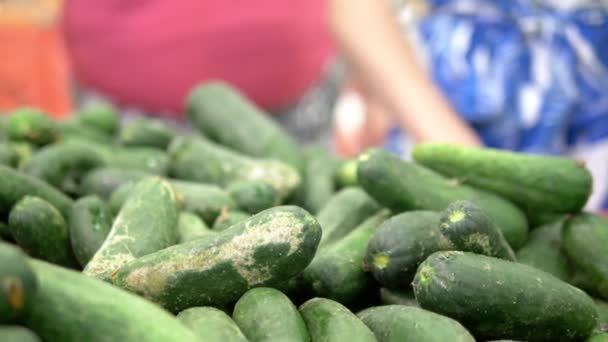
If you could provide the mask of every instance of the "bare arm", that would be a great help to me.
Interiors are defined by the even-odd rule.
[[[388,3],[384,0],[330,0],[330,24],[336,40],[346,60],[362,80],[367,91],[374,95],[391,113],[395,113],[402,126],[418,142],[446,142],[467,145],[481,145],[480,139],[472,129],[454,112],[418,62],[414,53],[402,37],[397,23],[391,13]]]

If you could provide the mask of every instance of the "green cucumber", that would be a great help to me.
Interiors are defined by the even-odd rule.
[[[351,302],[364,292],[373,280],[362,268],[363,260],[366,254],[367,246],[376,229],[389,215],[388,210],[384,210],[369,218],[340,240],[319,251],[311,263],[303,272],[304,279],[310,284],[316,296],[328,298],[344,303]]]
[[[178,239],[178,243],[183,243],[189,241],[191,241],[210,234],[214,234],[214,232],[196,215],[190,212],[182,211],[179,216],[177,228],[179,237]]]
[[[25,142],[10,142],[9,144],[16,153],[18,157],[17,163],[15,167],[18,169],[22,167],[31,157],[34,152],[35,148],[32,144]]]
[[[19,246],[31,256],[57,264],[68,267],[77,267],[78,263],[75,258],[70,244],[69,227],[65,220],[59,211],[51,204],[43,199],[33,196],[24,196],[12,209],[9,216],[9,228],[13,237]]]
[[[289,298],[281,292],[272,288],[254,288],[245,293],[237,302],[235,305],[232,317],[249,341],[256,342],[269,341],[267,342],[279,341],[310,342],[310,337],[303,319],[295,305],[291,302]]]
[[[265,113],[236,89],[223,82],[206,82],[192,89],[187,100],[187,108],[188,116],[195,126],[207,136],[221,144],[247,155],[264,158],[269,158],[283,161],[298,170],[302,168],[302,154],[293,138]]]
[[[464,182],[495,193],[514,202],[523,208],[536,209],[552,212],[574,213],[580,211],[587,201],[591,193],[592,178],[589,172],[582,163],[571,159],[560,157],[522,154],[508,151],[442,144],[419,144],[414,149],[413,156],[416,161],[447,176],[462,179]]]
[[[115,190],[124,183],[137,181],[152,174],[138,170],[103,167],[90,172],[82,179],[80,193],[83,195],[97,195],[103,199],[109,199],[113,191]]]
[[[28,263],[25,255],[19,248],[4,242],[0,242],[0,260],[2,260],[0,267],[0,324],[14,323],[19,322],[34,303],[34,296],[38,286],[36,278]]]
[[[355,186],[359,185],[357,177],[358,169],[358,163],[357,159],[352,159],[350,160],[345,160],[340,164],[335,172],[334,179],[339,188],[351,186]]]
[[[110,231],[113,221],[113,217],[106,203],[96,196],[92,195],[83,197],[75,201],[69,216],[70,238],[71,244],[74,254],[80,265],[84,267],[91,259],[104,242]]]
[[[79,273],[36,260],[29,260],[39,281],[39,288],[34,298],[34,303],[24,323],[45,341],[80,342],[85,341],[90,342],[113,341],[181,342],[200,341],[194,334],[171,315],[150,302],[105,283]]]
[[[192,307],[181,312],[177,315],[177,319],[183,324],[190,329],[204,342],[249,342],[233,320],[224,312],[213,307]]]
[[[109,135],[113,135],[119,127],[119,118],[116,110],[110,103],[104,102],[97,102],[90,105],[78,112],[77,120],[83,125],[100,131]]]
[[[160,250],[176,243],[178,238],[177,229],[179,206],[177,197],[171,185],[166,181],[158,177],[148,177],[136,183],[130,195],[118,214],[106,239],[87,265],[83,272],[87,275],[105,280],[122,266],[137,258]]]
[[[14,242],[14,238],[13,238],[9,228],[8,224],[4,222],[0,222],[0,239],[10,242]]]
[[[125,125],[121,130],[119,137],[119,142],[125,146],[136,146],[153,147],[161,149],[166,149],[170,142],[177,134],[175,130],[162,121],[157,119],[140,118]]]
[[[228,192],[240,209],[251,214],[255,214],[263,210],[280,205],[280,198],[275,188],[264,182],[256,181],[238,181],[231,184],[226,188]]]
[[[15,168],[18,166],[20,157],[11,144],[5,143],[0,143],[0,164],[10,167]]]
[[[591,281],[596,289],[604,299],[608,299],[608,219],[589,213],[582,213],[567,220],[563,230],[563,246],[566,253],[573,262]]]
[[[55,122],[39,110],[31,108],[21,108],[13,112],[9,117],[6,128],[9,139],[15,141],[25,141],[40,146],[54,142],[58,137],[57,127]]]
[[[138,170],[158,175],[167,175],[169,168],[169,156],[165,151],[154,148],[146,147],[125,147],[123,148],[116,148],[112,150],[112,154],[106,162],[107,166],[123,169]]]
[[[30,330],[24,327],[18,326],[0,326],[0,341],[7,342],[41,342],[40,338]]]
[[[72,142],[85,142],[99,144],[104,146],[108,146],[112,144],[112,136],[109,135],[95,128],[80,123],[76,117],[75,119],[62,121],[57,123],[58,130],[60,134],[60,140],[65,143]]]
[[[343,189],[335,194],[318,213],[317,218],[323,230],[323,235],[321,241],[320,247],[330,244],[342,238],[354,229],[364,220],[377,212],[381,209],[377,202],[361,189],[357,187],[351,187]]]
[[[115,285],[136,293],[174,312],[193,306],[210,305],[218,306],[236,301],[244,292],[253,287],[280,285],[299,273],[310,263],[316,251],[321,234],[321,230],[316,220],[303,209],[292,206],[283,206],[266,210],[220,233],[171,247],[137,259],[120,268],[111,278]]]
[[[506,338],[537,341],[580,340],[588,336],[597,324],[597,313],[593,301],[582,291],[544,272],[522,264],[476,254],[453,251],[435,253],[422,263],[419,268],[413,283],[415,296],[421,307],[458,320],[478,338],[489,339]]]
[[[27,195],[39,197],[47,201],[59,210],[64,217],[68,215],[72,204],[72,200],[64,194],[44,181],[24,174],[4,165],[0,165],[0,215],[5,216],[17,202]]]
[[[551,274],[560,279],[565,281],[570,279],[570,274],[568,266],[568,259],[562,250],[562,240],[561,236],[564,223],[564,219],[551,224],[536,228],[530,234],[527,242],[516,254],[517,261],[521,263],[541,270]]]
[[[338,341],[361,342],[376,342],[377,340],[371,330],[354,314],[340,303],[324,298],[313,298],[302,304],[299,309],[308,329],[312,342],[329,342]]]
[[[493,194],[461,184],[457,181],[448,179],[435,172],[414,163],[405,161],[388,152],[376,149],[372,149],[360,156],[358,163],[358,181],[365,190],[380,203],[397,212],[408,210],[431,210],[440,211],[456,200],[468,200],[479,206],[499,228],[510,245],[515,250],[522,246],[526,240],[528,229],[526,218],[521,210],[511,203]]]
[[[85,174],[94,169],[103,166],[104,162],[102,156],[97,154],[95,150],[87,148],[87,145],[77,144],[53,144],[42,148],[35,153],[23,166],[23,172],[33,177],[39,178],[43,180],[67,193],[76,193],[79,188],[80,181]]]
[[[443,342],[447,341],[470,342],[475,342],[475,338],[458,322],[450,318],[417,307],[398,305],[387,305],[383,306],[371,307],[360,312],[356,315],[371,329],[379,342]]]
[[[428,255],[440,250],[452,249],[452,243],[441,234],[439,227],[440,213],[429,211],[410,211],[392,217],[380,225],[369,242],[364,260],[364,268],[370,272],[379,283],[388,288],[407,289],[415,275],[418,265],[425,260]]]
[[[525,211],[525,213],[529,223],[529,227],[533,230],[538,227],[548,225],[555,222],[559,220],[564,220],[565,216],[562,212],[562,214],[557,213],[545,212],[538,210],[534,210],[530,209]]]
[[[300,185],[300,176],[294,168],[277,160],[267,159],[257,159],[249,157],[199,137],[191,136],[189,137],[176,137],[169,146],[169,153],[171,160],[171,174],[180,179],[216,184],[224,187],[236,181],[245,180],[262,181],[274,187],[282,199],[286,198]]]
[[[607,331],[608,333],[608,303],[601,300],[597,299],[594,298],[594,302],[598,313],[598,324],[596,328],[596,330],[603,331]]]
[[[240,222],[245,220],[252,216],[247,213],[237,210],[223,210],[220,214],[216,219],[212,227],[212,231],[219,232],[225,230]]]
[[[400,305],[420,307],[419,306],[412,291],[407,291],[409,292],[387,289],[389,288],[380,288],[379,292],[381,301],[383,305]]]
[[[305,161],[304,165],[302,183],[296,194],[296,202],[311,212],[316,213],[327,203],[335,192],[334,175],[336,161],[332,155],[323,147],[319,145],[309,145],[303,149]]]
[[[515,255],[500,231],[481,208],[469,201],[463,200],[454,202],[449,205],[441,213],[439,228],[441,234],[449,240],[456,250],[466,251],[501,258],[508,260],[515,260]]]
[[[608,333],[594,333],[585,340],[585,342],[608,342]]]

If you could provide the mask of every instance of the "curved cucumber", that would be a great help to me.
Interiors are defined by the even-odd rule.
[[[255,342],[268,341],[266,342],[281,341],[308,342],[310,339],[306,326],[298,310],[288,297],[278,290],[270,288],[255,288],[245,293],[237,302],[234,307],[233,318],[237,324],[250,341]]]
[[[233,320],[224,312],[213,307],[192,307],[181,312],[177,315],[177,319],[183,324],[194,332],[202,341],[209,342],[249,342]]]
[[[2,260],[0,267],[0,324],[14,323],[19,322],[34,303],[34,296],[38,286],[36,278],[27,261],[25,254],[18,248],[12,245],[0,241],[0,260]]]
[[[302,271],[311,261],[316,251],[321,234],[321,230],[316,220],[303,209],[291,206],[283,206],[266,210],[217,234],[181,244],[144,256],[129,263],[122,267],[111,277],[114,284],[120,287],[139,294],[175,312],[191,306],[212,305],[216,306],[233,302],[251,287],[279,285]]]
[[[84,267],[102,245],[110,231],[113,221],[113,217],[107,205],[98,197],[94,195],[80,198],[74,203],[69,217],[70,237],[71,244],[74,254],[80,265]]]

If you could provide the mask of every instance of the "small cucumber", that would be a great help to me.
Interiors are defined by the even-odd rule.
[[[213,307],[192,307],[181,312],[177,315],[177,319],[183,324],[190,329],[204,342],[249,342],[236,324],[226,313]]]
[[[344,306],[337,302],[323,298],[313,298],[301,305],[299,309],[308,329],[312,342],[329,342],[338,341],[361,342],[376,342],[377,340],[372,332],[360,319]]]
[[[84,267],[90,260],[101,246],[108,235],[112,226],[113,217],[106,203],[96,196],[92,195],[80,198],[74,203],[69,217],[70,237],[71,244],[74,254],[80,265]]]
[[[420,307],[419,306],[412,291],[407,291],[409,292],[388,289],[386,288],[380,288],[379,292],[381,301],[383,305],[400,305]]]
[[[69,228],[65,220],[59,211],[47,201],[38,197],[32,196],[25,196],[12,209],[9,216],[9,228],[13,237],[20,247],[30,255],[34,257],[67,267],[77,267],[78,263],[75,258],[70,243]]]
[[[0,341],[5,342],[41,342],[40,338],[30,330],[24,327],[18,326],[0,326]]]
[[[530,234],[527,243],[516,253],[517,261],[523,264],[531,266],[551,274],[560,279],[566,281],[570,279],[570,273],[568,265],[568,259],[562,250],[562,240],[561,235],[564,224],[564,219],[551,224],[536,228]]]
[[[266,210],[217,234],[181,244],[141,257],[121,267],[119,271],[112,275],[112,282],[117,286],[139,294],[152,301],[174,312],[193,306],[210,305],[217,306],[233,302],[249,289],[254,287],[279,285],[301,272],[311,261],[316,251],[321,234],[321,230],[316,220],[303,209],[293,206],[283,206]]]
[[[175,130],[162,121],[157,119],[140,118],[125,125],[120,132],[119,141],[122,145],[127,146],[152,147],[165,150],[170,142],[177,134]]]
[[[26,141],[39,146],[45,145],[54,142],[58,137],[58,133],[56,123],[46,115],[37,109],[29,108],[21,108],[13,112],[9,117],[6,128],[9,139],[15,141]]]
[[[87,106],[78,112],[77,120],[83,125],[100,131],[109,135],[113,135],[119,127],[119,118],[116,110],[110,103],[104,102],[97,102],[88,106]]]
[[[190,212],[182,211],[179,216],[178,221],[178,226],[177,226],[179,238],[177,243],[182,243],[200,238],[215,233],[207,227],[205,223],[196,215]]]
[[[371,329],[379,342],[443,342],[447,341],[462,342],[475,342],[475,338],[458,322],[450,318],[417,307],[398,305],[387,305],[383,306],[371,307],[360,312],[356,315]]]
[[[212,227],[212,231],[219,232],[225,230],[240,222],[245,220],[252,216],[247,213],[237,210],[223,210],[217,218],[214,223]]]
[[[280,198],[275,188],[264,182],[256,181],[238,181],[229,185],[227,189],[228,192],[240,209],[251,214],[255,214],[263,210],[280,205]]]
[[[168,182],[158,177],[148,177],[136,183],[130,195],[115,219],[108,236],[82,272],[88,275],[105,280],[122,266],[137,258],[160,250],[176,243],[178,238],[177,229],[179,206],[176,194]]]
[[[0,242],[0,260],[2,260],[0,267],[0,324],[9,324],[19,322],[34,303],[34,295],[38,287],[36,278],[31,268],[28,263],[25,254],[18,248],[5,242]]]
[[[281,292],[272,288],[256,288],[248,291],[238,300],[234,307],[233,318],[236,323],[249,341],[256,342],[290,341],[297,342],[306,342],[310,341],[310,337],[304,321],[295,305],[291,302],[289,298]]]
[[[103,199],[109,199],[113,191],[123,184],[129,182],[134,182],[151,175],[150,173],[138,170],[128,170],[116,168],[103,167],[90,172],[82,179],[80,193],[83,195],[97,195]]]

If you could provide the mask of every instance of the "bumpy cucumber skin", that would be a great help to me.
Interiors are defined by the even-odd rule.
[[[378,212],[381,208],[376,201],[361,189],[357,187],[350,187],[341,190],[334,195],[318,213],[317,218],[323,230],[323,234],[320,246],[326,246],[342,238],[355,228],[367,218]]]
[[[213,307],[192,307],[181,312],[177,315],[177,319],[183,324],[194,332],[202,341],[209,342],[248,342],[248,340],[233,320],[225,312]]]
[[[475,342],[475,338],[458,322],[450,318],[417,307],[398,305],[386,305],[382,306],[372,307],[359,312],[357,315],[372,331],[379,342],[401,342],[406,341],[429,342],[443,342],[447,341],[462,342]]]
[[[9,324],[19,322],[34,303],[33,298],[38,286],[36,278],[28,263],[25,254],[18,248],[5,242],[0,242],[0,260],[2,260],[0,267],[0,324]]]
[[[240,222],[245,220],[252,216],[247,213],[243,212],[239,210],[223,210],[217,218],[212,227],[213,232],[220,232],[227,229]]]
[[[374,280],[362,269],[368,243],[377,228],[389,215],[388,211],[384,210],[366,220],[342,239],[324,249],[320,250],[311,263],[303,272],[304,278],[311,287],[316,296],[328,298],[344,303],[350,302],[358,297]]]
[[[222,305],[235,301],[247,290],[254,287],[280,285],[303,270],[311,261],[317,249],[321,233],[318,222],[311,215],[301,208],[292,206],[283,206],[266,210],[215,235],[167,248],[152,254],[144,256],[125,265],[111,277],[114,284],[120,287],[139,294],[174,312],[193,306]]]
[[[85,174],[94,169],[104,165],[103,157],[83,144],[54,144],[45,147],[37,151],[23,166],[23,172],[33,177],[39,178],[60,189],[68,193],[76,193],[81,179]]]
[[[122,145],[127,146],[152,147],[161,149],[165,149],[176,134],[175,130],[170,127],[161,120],[144,118],[140,118],[125,125],[120,132],[119,141]]]
[[[540,341],[571,341],[583,339],[589,335],[597,323],[597,312],[592,299],[579,289],[568,284],[549,274],[518,263],[471,253],[449,251],[435,253],[420,265],[413,283],[415,296],[421,307],[456,319],[469,329],[476,337],[486,339],[496,339],[505,338]]]
[[[29,260],[39,281],[39,288],[34,298],[35,303],[25,319],[26,325],[35,332],[45,341],[79,342],[118,341],[182,342],[199,340],[193,333],[168,313],[143,299],[100,281],[44,262]]]
[[[407,210],[433,210],[440,211],[456,200],[469,200],[483,209],[493,222],[497,225],[512,248],[516,250],[526,242],[528,227],[526,219],[522,211],[513,204],[491,193],[461,184],[457,181],[448,179],[433,171],[415,163],[405,161],[388,152],[377,149],[371,149],[358,158],[358,181],[365,190],[380,203],[396,212],[401,212]]]
[[[290,135],[285,131],[264,112],[234,88],[224,82],[209,82],[195,87],[188,96],[187,103],[188,116],[193,122],[205,135],[222,144],[247,155],[265,158],[270,158],[283,161],[298,170],[302,170],[303,158],[298,145]]]
[[[428,211],[410,211],[392,217],[380,225],[369,242],[364,261],[365,268],[370,271],[378,282],[386,287],[396,289],[407,289],[415,275],[418,265],[425,260],[427,256],[437,251],[453,249],[450,241],[443,237],[438,228],[440,215],[436,212]]]
[[[302,304],[299,308],[299,310],[305,322],[313,342],[329,342],[338,341],[361,342],[376,342],[377,340],[372,332],[360,319],[344,306],[339,303],[329,299],[321,298],[313,298]]]
[[[280,161],[271,159],[256,159],[241,154],[202,138],[194,136],[186,137],[175,137],[168,148],[171,161],[171,175],[179,179],[216,184],[224,187],[236,181],[243,180],[262,181],[274,187],[277,191],[281,199],[285,199],[299,186],[301,179],[296,169]]]
[[[383,305],[400,305],[420,307],[416,300],[413,292],[409,291],[408,292],[402,291],[398,291],[385,288],[380,288],[379,292],[381,301]]]
[[[562,240],[561,236],[564,223],[564,219],[559,221],[534,229],[530,234],[527,242],[522,248],[517,251],[516,256],[518,262],[541,270],[551,274],[560,279],[568,282],[571,278],[568,266],[568,259],[562,250]]]
[[[74,202],[69,218],[70,236],[71,245],[75,256],[81,266],[85,266],[101,246],[109,233],[112,226],[113,217],[107,204],[95,195],[82,197]]]
[[[24,327],[18,326],[0,326],[0,341],[7,342],[41,342],[40,338],[36,335],[30,330]]]
[[[109,199],[113,191],[115,190],[123,184],[129,182],[134,182],[151,175],[150,173],[138,170],[128,170],[117,168],[104,167],[91,171],[82,179],[80,191],[81,195],[97,195],[103,199]]]
[[[73,253],[70,242],[69,229],[68,225],[59,211],[48,202],[38,197],[32,196],[25,196],[12,209],[9,216],[9,228],[14,239],[28,254],[34,257],[67,267],[78,267],[78,264]]]
[[[0,215],[6,215],[17,202],[27,195],[39,197],[47,201],[59,210],[64,217],[67,217],[73,202],[71,199],[47,183],[43,181],[24,174],[6,166],[0,165]]]
[[[516,257],[514,253],[500,231],[481,208],[471,202],[462,200],[454,202],[444,209],[441,213],[439,228],[442,234],[452,243],[456,250],[466,251],[504,259],[514,261]]]
[[[563,246],[565,251],[568,256],[591,281],[604,299],[608,299],[608,220],[590,213],[582,213],[567,220],[563,230]]]
[[[84,269],[83,273],[106,281],[112,273],[116,271],[122,266],[137,258],[160,250],[176,243],[178,238],[177,229],[179,206],[177,196],[172,187],[168,182],[158,177],[149,177],[136,183],[130,195],[118,214],[107,237],[104,242]]]
[[[239,208],[251,214],[255,214],[263,210],[276,206],[280,204],[280,199],[276,189],[266,183],[257,181],[239,181],[233,183],[228,186],[227,190]]]
[[[115,108],[110,103],[104,102],[99,102],[86,107],[78,113],[78,122],[86,126],[100,131],[109,135],[114,135],[119,125],[119,119]]]
[[[591,193],[592,178],[590,173],[581,163],[571,159],[561,157],[532,155],[497,150],[442,144],[418,144],[413,152],[413,156],[416,161],[448,176],[462,179],[467,183],[503,196],[524,208],[537,209],[553,212],[575,213],[581,210]]]
[[[289,298],[281,292],[272,288],[255,288],[247,292],[239,299],[235,305],[233,313],[233,318],[242,331],[250,341],[255,342],[291,341],[296,342],[306,342],[310,341],[310,337],[304,321],[295,305],[291,302]]]
[[[8,119],[6,131],[10,140],[17,141],[26,141],[39,146],[45,145],[54,142],[58,137],[57,128],[55,122],[43,113],[36,109],[28,108],[21,108],[12,113]]]

